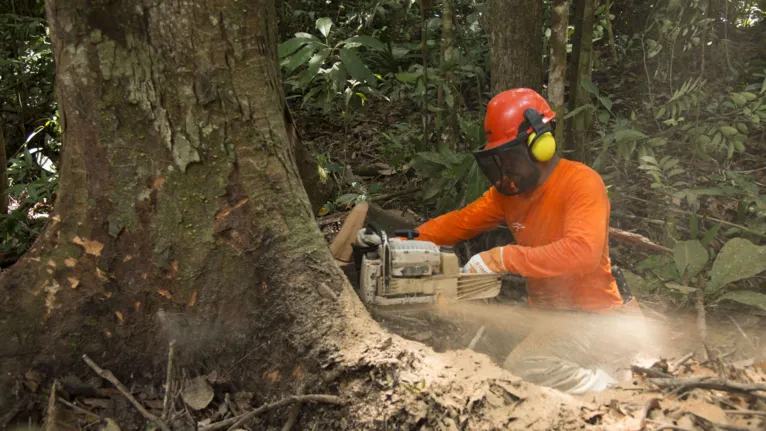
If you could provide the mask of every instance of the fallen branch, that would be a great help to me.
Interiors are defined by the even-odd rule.
[[[169,347],[168,360],[166,376],[166,386],[163,403],[163,409],[161,417],[162,421],[167,421],[170,413],[170,402],[171,398],[170,395],[172,391],[173,383],[173,373],[175,350],[175,340],[171,340]]]
[[[310,394],[311,395],[291,396],[270,404],[264,405],[250,412],[209,425],[200,429],[200,431],[213,431],[229,427],[229,430],[237,429],[242,424],[256,416],[278,408],[296,403],[312,402],[317,403],[324,403],[337,405],[341,405],[345,402],[339,397],[330,395]]]
[[[724,379],[705,377],[699,377],[695,378],[688,378],[684,379],[676,378],[660,378],[650,379],[651,383],[656,385],[661,388],[677,388],[676,390],[679,394],[694,388],[724,391],[729,392],[745,393],[758,398],[766,400],[766,395],[758,394],[753,392],[760,391],[766,391],[766,384],[746,384],[730,381]]]
[[[724,414],[725,413],[729,415],[742,415],[761,416],[766,417],[766,411],[743,410],[742,410],[724,410]]]
[[[617,228],[609,227],[609,238],[619,242],[631,244],[640,246],[650,250],[672,253],[674,251],[667,247],[654,243],[643,235],[629,232]]]
[[[283,426],[281,431],[290,431],[297,421],[302,405],[302,403],[298,402],[291,407],[286,423]],[[305,384],[302,384],[298,389],[296,395],[303,395],[305,392]]]
[[[83,355],[83,360],[101,377],[107,380],[115,386],[120,391],[122,395],[126,397],[142,415],[146,419],[154,423],[164,431],[170,431],[169,426],[162,420],[146,410],[135,398],[129,391],[114,375],[111,371],[103,369],[92,360],[87,355]]]
[[[698,215],[701,220],[707,219],[727,226],[737,228],[745,232],[759,236],[766,239],[766,233],[753,230],[744,226],[713,217],[702,215]],[[621,197],[651,205],[654,204],[653,203],[645,199],[623,194]],[[690,216],[694,215],[693,213],[673,207],[669,207],[668,209],[673,212]]]
[[[57,401],[72,409],[73,410],[92,417],[102,420],[103,418],[99,415],[91,411],[81,407],[77,406],[62,398],[58,398]]]
[[[635,365],[631,366],[631,370],[636,373],[640,373],[646,375],[647,377],[658,378],[673,378],[672,374],[669,374],[649,368],[642,367]]]
[[[641,417],[639,425],[639,431],[643,431],[646,427],[646,422],[650,411],[656,408],[660,408],[659,401],[661,400],[658,398],[650,398],[646,403],[642,411]]]
[[[691,352],[686,355],[675,362],[669,367],[669,372],[674,373],[694,356],[694,352]]]

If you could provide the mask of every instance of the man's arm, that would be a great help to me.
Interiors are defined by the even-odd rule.
[[[594,173],[577,180],[574,184],[570,184],[571,189],[564,211],[564,235],[562,239],[547,245],[538,247],[526,247],[515,245],[503,246],[501,258],[506,271],[533,278],[545,278],[591,271],[599,266],[607,237],[609,203],[605,186],[602,179]]]
[[[417,228],[419,235],[418,239],[433,242],[439,245],[453,245],[459,241],[471,238],[502,223],[505,219],[501,205],[499,193],[492,187],[482,196],[462,209],[450,212],[427,222]]]

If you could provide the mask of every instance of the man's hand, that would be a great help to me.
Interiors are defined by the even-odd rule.
[[[376,246],[381,244],[382,240],[380,236],[376,233],[371,230],[368,234],[367,228],[363,228],[358,231],[357,237],[357,241],[359,245],[366,246]]]
[[[503,247],[497,247],[490,250],[474,255],[461,270],[462,273],[477,273],[482,274],[503,273],[507,272],[502,258],[503,252]]]

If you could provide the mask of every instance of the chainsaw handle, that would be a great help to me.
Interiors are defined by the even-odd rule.
[[[415,238],[419,237],[419,233],[417,230],[413,229],[395,229],[394,232],[394,236],[399,237],[405,237],[409,240],[413,240]]]

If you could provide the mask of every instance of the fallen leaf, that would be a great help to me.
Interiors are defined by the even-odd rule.
[[[134,258],[130,255],[124,257],[123,262],[127,262],[133,259]]]
[[[197,298],[197,291],[194,291],[188,303],[188,307],[192,307],[196,304]]]
[[[106,329],[105,334],[107,338],[111,338],[112,334],[108,329],[107,331]]]
[[[52,217],[52,220],[56,222],[60,222],[61,221],[61,217],[58,215],[56,215]]]
[[[121,323],[124,322],[124,318],[123,315],[120,311],[116,311],[115,314],[118,319]]]
[[[172,295],[169,291],[162,289],[158,289],[158,293],[168,299],[172,300]]]
[[[279,380],[280,376],[279,370],[275,370],[271,372],[264,372],[264,376],[268,378],[273,383],[277,382]]]
[[[76,266],[76,260],[72,258],[68,258],[64,260],[65,265],[70,268]]]
[[[56,265],[55,261],[51,259],[51,260],[48,261],[48,266],[55,267],[56,267]]]
[[[121,431],[121,429],[117,423],[112,419],[110,418],[106,418],[105,420],[106,424],[102,427],[99,429],[102,431]]]
[[[184,402],[191,408],[195,410],[200,410],[206,408],[212,400],[214,396],[214,390],[207,381],[205,376],[200,376],[189,381],[182,391],[181,395]]]
[[[134,310],[137,312],[139,311],[141,306],[141,302],[135,302],[134,306]]]
[[[49,274],[53,274],[54,272],[51,268],[47,268],[46,271]]]
[[[375,163],[375,165],[378,169],[377,171],[379,175],[388,176],[392,175],[395,171],[387,164],[383,163]]]
[[[163,410],[164,406],[163,400],[157,399],[153,400],[147,400],[143,401],[143,404],[147,407],[151,409],[153,409],[161,411]]]
[[[82,246],[85,250],[87,254],[93,255],[97,257],[100,256],[104,246],[101,242],[93,240],[82,240],[79,236],[75,236],[72,241],[74,243]]]
[[[29,258],[29,260],[36,262],[40,262],[41,261],[40,258],[34,257],[33,258]]]
[[[87,405],[91,407],[98,408],[107,409],[111,407],[112,402],[110,399],[94,398],[86,398],[81,400]]]
[[[67,280],[70,282],[72,290],[77,288],[79,284],[79,280],[73,277],[67,277]]]
[[[108,281],[108,279],[104,272],[102,271],[98,268],[96,268],[97,277],[102,281]]]
[[[146,280],[148,276],[148,274],[147,273],[143,273],[142,276],[141,276],[143,280]]]
[[[297,365],[292,374],[296,380],[303,380],[303,378],[305,374],[301,366],[302,365]]]
[[[215,383],[218,379],[218,375],[217,371],[214,370],[209,374],[205,378],[211,383]]]

